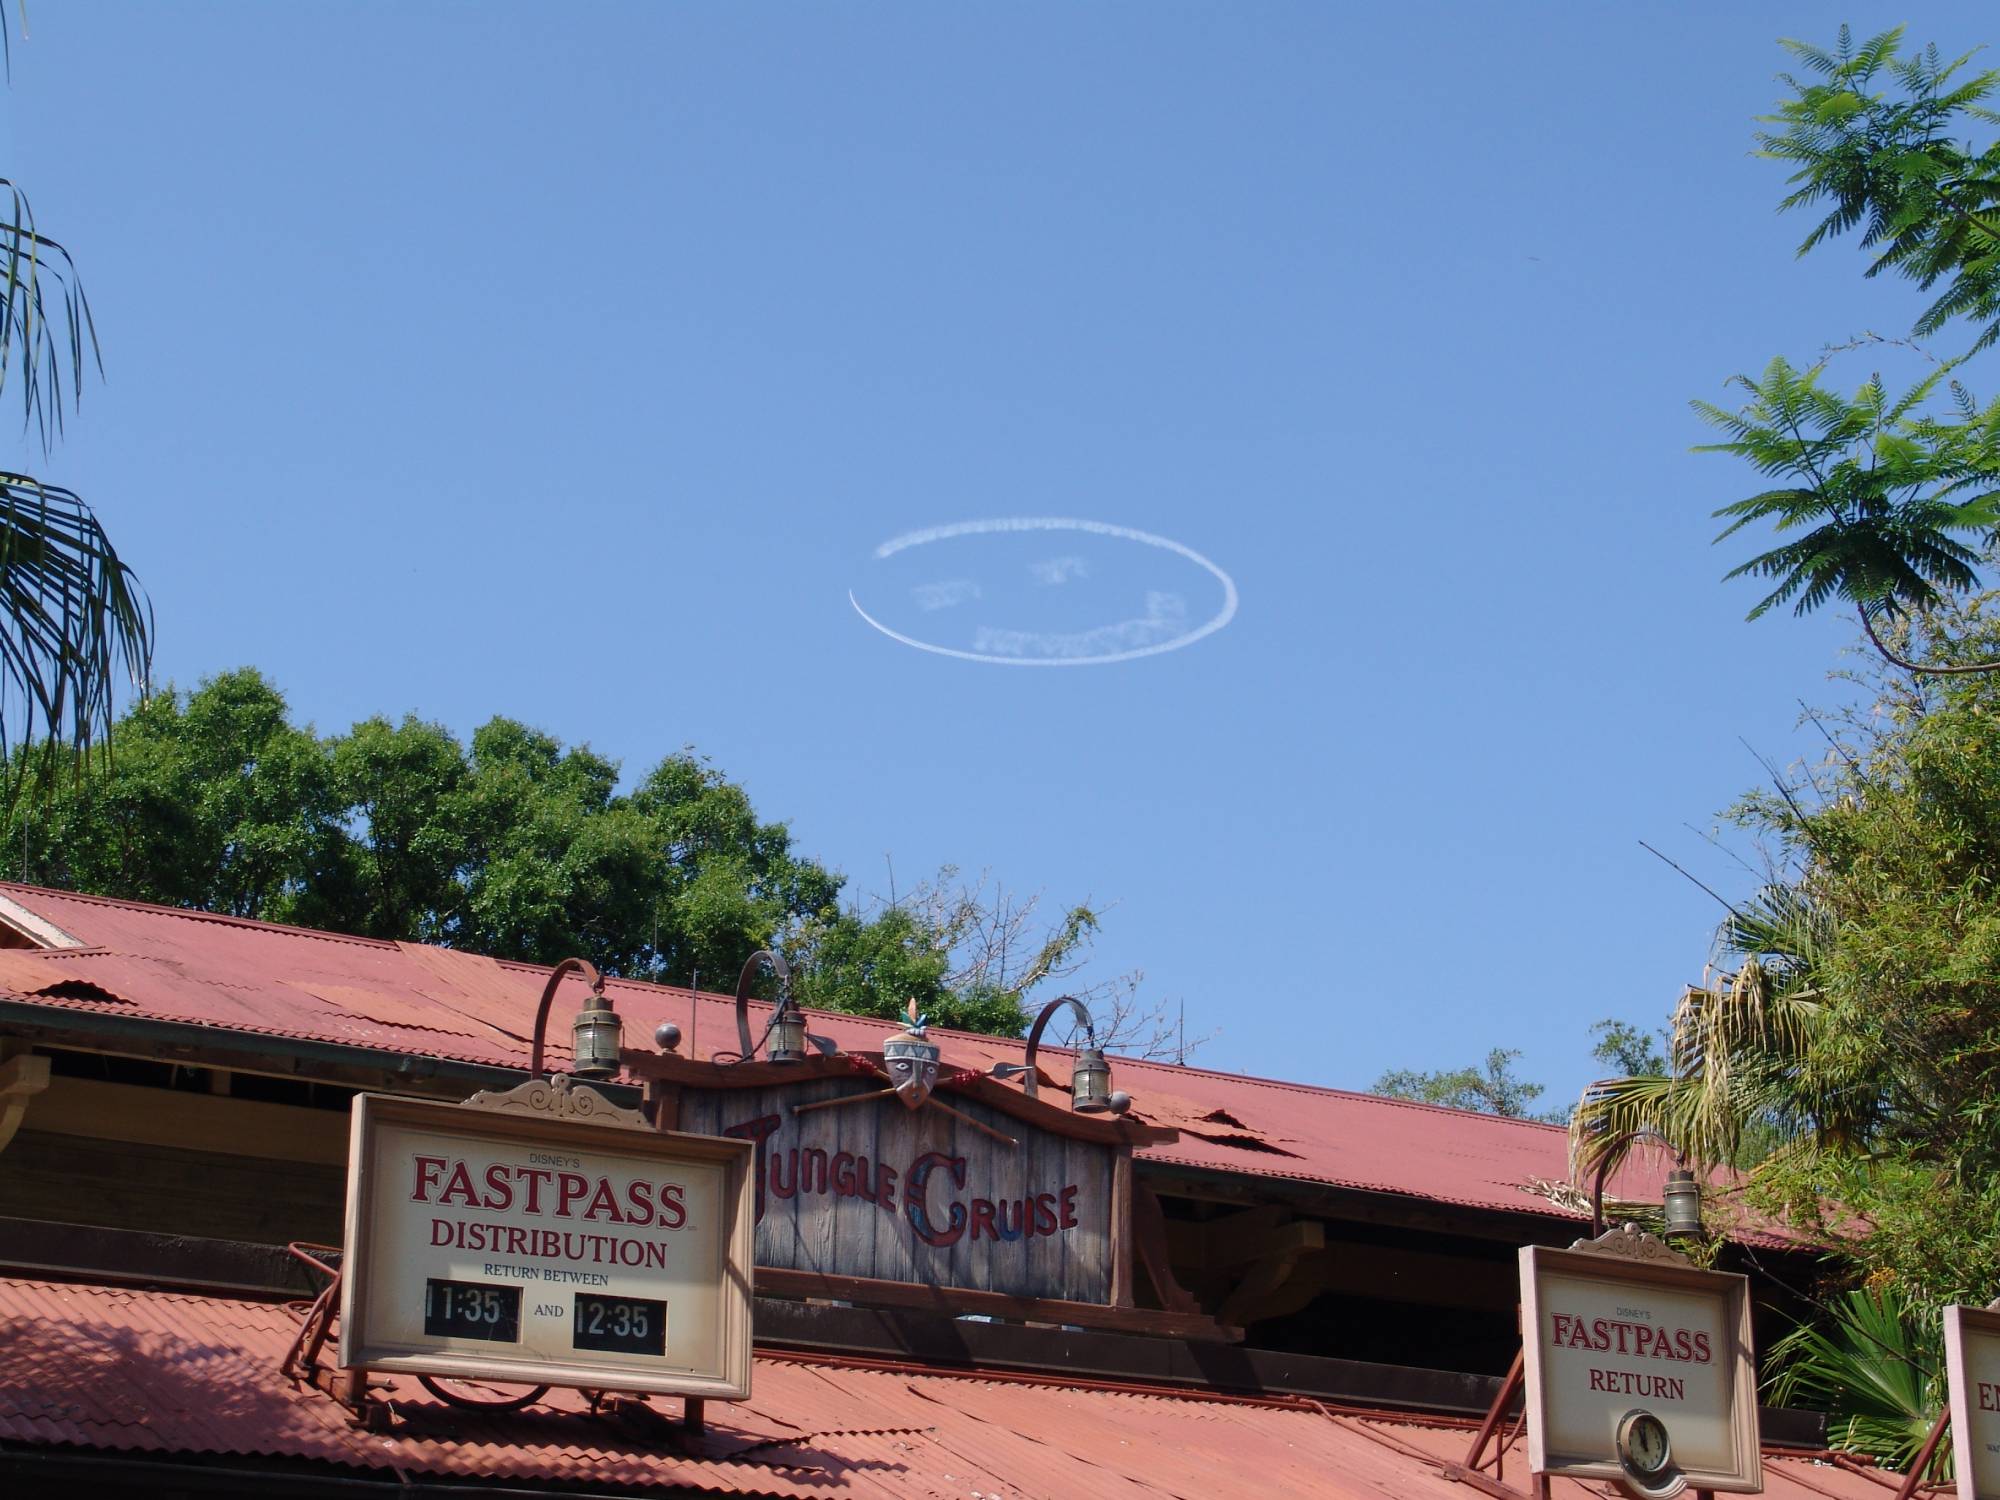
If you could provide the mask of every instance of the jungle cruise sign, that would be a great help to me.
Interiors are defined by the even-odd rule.
[[[750,1143],[755,1255],[762,1285],[859,1301],[894,1288],[923,1288],[1106,1307],[1131,1306],[1131,1153],[1134,1146],[1173,1138],[1173,1133],[1127,1120],[1074,1114],[1059,1091],[1040,1101],[988,1073],[951,1067],[920,1021],[915,1020],[874,1053],[837,1054],[795,1063],[724,1064],[626,1052],[627,1068],[646,1079],[658,1123],[685,1132]]]

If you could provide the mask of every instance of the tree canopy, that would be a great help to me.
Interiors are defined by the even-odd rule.
[[[114,724],[110,760],[56,780],[47,797],[12,809],[8,829],[11,873],[34,883],[382,938],[426,942],[540,964],[581,955],[608,972],[661,982],[730,989],[750,952],[775,944],[792,962],[799,999],[830,1008],[894,1017],[911,998],[940,1025],[1019,1035],[1029,1003],[1080,967],[1099,923],[1095,910],[1080,904],[1044,925],[1034,902],[958,880],[953,870],[884,902],[848,897],[844,878],[798,850],[785,823],[760,820],[745,790],[689,749],[669,754],[624,791],[617,762],[506,717],[488,720],[464,742],[438,723],[371,717],[334,736],[292,723],[282,694],[256,670],[241,669],[139,702]],[[1134,975],[1085,988],[1115,1039],[1135,1041]]]

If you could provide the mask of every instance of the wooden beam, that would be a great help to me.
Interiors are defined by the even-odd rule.
[[[52,1134],[330,1166],[345,1166],[349,1122],[347,1112],[63,1076],[54,1079],[36,1107],[34,1129]]]
[[[49,1060],[26,1053],[10,1056],[0,1053],[0,1093],[0,1150],[4,1150],[21,1125],[30,1099],[46,1089],[50,1078]]]
[[[953,1316],[975,1314],[1032,1322],[1229,1343],[1242,1339],[1242,1329],[1227,1327],[1202,1313],[1183,1313],[1015,1296],[1006,1294],[758,1266],[753,1280],[758,1294],[848,1302],[866,1306],[923,1308]]]

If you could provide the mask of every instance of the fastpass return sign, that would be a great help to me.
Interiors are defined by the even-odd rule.
[[[754,1226],[749,1143],[657,1132],[620,1123],[494,1112],[482,1108],[362,1095],[352,1114],[340,1359],[344,1367],[738,1400],[749,1394],[751,1269]]]
[[[1530,1464],[1535,1471],[1615,1481],[1629,1494],[1666,1497],[1691,1489],[1758,1493],[1762,1488],[1747,1277],[1695,1269],[1653,1240],[1657,1259],[1632,1258],[1627,1251],[1525,1247],[1520,1253]]]

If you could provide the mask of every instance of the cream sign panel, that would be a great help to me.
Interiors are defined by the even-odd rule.
[[[1952,1306],[1945,1309],[1944,1319],[1956,1480],[1958,1500],[2000,1500],[2000,1312]]]
[[[1530,1248],[1522,1252],[1524,1333],[1531,1418],[1531,1455],[1538,1470],[1621,1479],[1631,1493],[1675,1493],[1682,1484],[1714,1489],[1750,1489],[1758,1472],[1754,1379],[1748,1351],[1747,1285],[1741,1277],[1695,1270],[1675,1260],[1646,1265],[1604,1253]],[[1636,1451],[1631,1431],[1636,1413],[1657,1420],[1642,1422]]]
[[[604,1382],[622,1387],[720,1395],[733,1385],[738,1322],[747,1323],[747,1266],[731,1262],[749,1246],[747,1148],[608,1125],[365,1097],[357,1103],[351,1169],[343,1363],[453,1374],[475,1372],[557,1384]]]

